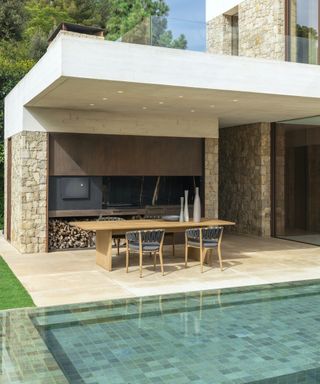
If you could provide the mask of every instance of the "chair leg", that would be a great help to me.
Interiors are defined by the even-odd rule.
[[[159,251],[160,264],[161,268],[162,275],[164,275],[163,259],[163,254],[162,247]]]
[[[223,270],[222,259],[221,252],[221,248],[219,244],[218,249],[218,255],[220,264],[220,268],[222,272]]]
[[[188,247],[189,246],[185,245],[185,268],[187,268],[188,258]]]
[[[203,256],[203,249],[204,248],[200,247],[200,257],[201,269],[201,273],[203,273],[203,261],[204,263]]]
[[[142,278],[142,269],[143,253],[141,249],[139,252],[139,264],[140,274],[140,278]]]
[[[154,269],[155,271],[156,269],[156,258],[157,256],[156,251],[153,255]]]
[[[126,273],[128,273],[129,263],[129,249],[127,245],[126,247]]]

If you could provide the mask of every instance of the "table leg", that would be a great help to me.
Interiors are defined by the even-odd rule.
[[[109,271],[112,271],[112,231],[96,231],[96,264]]]

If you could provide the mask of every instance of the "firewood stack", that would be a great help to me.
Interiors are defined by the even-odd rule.
[[[49,250],[59,250],[77,248],[91,248],[95,247],[95,233],[79,229],[79,228],[71,226],[67,220],[57,219],[51,219],[49,222]]]

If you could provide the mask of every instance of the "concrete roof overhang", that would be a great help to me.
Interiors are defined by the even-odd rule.
[[[6,126],[17,126],[18,108],[23,116],[24,108],[45,108],[69,110],[96,111],[113,114],[150,116],[185,117],[191,116],[198,119],[219,119],[220,128],[257,122],[270,122],[295,119],[318,115],[320,110],[320,66],[309,65],[250,58],[218,55],[106,41],[102,39],[82,37],[72,33],[60,32],[46,54],[6,98]]]

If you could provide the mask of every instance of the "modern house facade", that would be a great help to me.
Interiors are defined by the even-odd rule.
[[[105,41],[99,30],[73,31],[60,30],[51,43],[46,54],[6,98],[5,109],[6,172],[5,193],[5,237],[22,253],[49,251],[50,223],[54,220],[91,219],[103,215],[134,217],[147,214],[149,208],[174,213],[178,208],[180,191],[198,186],[202,192],[203,216],[236,221],[236,232],[261,236],[276,236],[317,243],[320,224],[320,209],[317,197],[320,185],[320,136],[319,132],[320,78],[318,63],[315,40],[319,35],[305,13],[300,15],[302,1],[244,0],[213,16],[207,25],[207,52],[197,52],[144,45]],[[300,25],[300,19],[310,21],[310,25]]]

